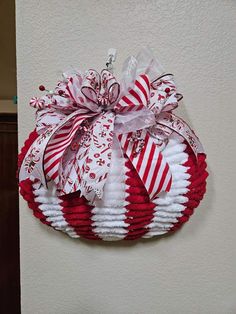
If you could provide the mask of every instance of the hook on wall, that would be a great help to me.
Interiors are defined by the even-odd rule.
[[[106,64],[107,70],[111,71],[112,73],[113,71],[113,63],[114,63],[116,59],[117,51],[115,48],[110,48],[108,51],[108,58]]]

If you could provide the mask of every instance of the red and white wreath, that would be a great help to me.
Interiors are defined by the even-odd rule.
[[[142,50],[136,58],[130,57],[124,63],[122,79],[119,84],[110,70],[104,69],[99,73],[92,68],[84,73],[77,71],[66,73],[53,91],[48,91],[42,98],[34,97],[29,104],[36,109],[36,128],[30,135],[19,155],[19,181],[20,191],[36,217],[46,224],[75,238],[80,237],[96,240],[132,240],[140,238],[148,238],[174,231],[187,221],[203,197],[206,190],[206,157],[199,139],[185,121],[173,113],[183,95],[177,92],[172,74],[162,73],[159,64],[148,50]],[[44,86],[40,86],[40,90],[45,90]]]

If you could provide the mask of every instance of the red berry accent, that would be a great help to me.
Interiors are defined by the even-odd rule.
[[[170,88],[167,87],[165,90],[166,93],[169,93],[170,92]]]
[[[64,93],[63,90],[59,90],[58,93],[61,97]]]
[[[41,85],[40,84],[39,89],[40,91],[44,91],[45,90],[45,86]]]

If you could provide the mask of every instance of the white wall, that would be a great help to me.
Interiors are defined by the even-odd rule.
[[[236,1],[209,1],[184,0],[172,1],[83,0],[56,1],[52,0],[17,0],[17,45],[19,112],[19,134],[20,146],[34,125],[34,114],[28,105],[29,98],[38,93],[37,88],[41,83],[50,88],[54,86],[61,70],[65,70],[69,65],[78,66],[84,69],[91,67],[101,69],[104,65],[107,49],[114,46],[119,50],[115,73],[119,76],[122,63],[128,55],[137,53],[140,47],[147,44],[152,48],[167,70],[175,73],[179,88],[184,95],[184,104],[179,111],[196,130],[203,143],[208,154],[209,171],[208,192],[203,203],[183,229],[173,236],[147,242],[127,243],[98,243],[70,239],[40,224],[31,214],[24,201],[20,202],[22,314],[121,314],[173,314],[231,314],[236,313],[235,226],[235,146],[232,141],[235,131],[236,106],[235,101]]]

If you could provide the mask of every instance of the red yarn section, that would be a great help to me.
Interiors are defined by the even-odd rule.
[[[194,209],[198,206],[203,197],[206,192],[206,180],[208,176],[208,172],[206,170],[207,165],[206,162],[206,155],[202,153],[203,154],[198,154],[198,163],[196,162],[196,158],[189,146],[188,145],[186,151],[189,156],[187,162],[183,165],[190,168],[186,172],[190,174],[190,185],[188,186],[189,192],[184,196],[188,197],[188,202],[185,203],[186,209],[182,212],[183,216],[178,218],[178,222],[172,227],[170,231],[175,231],[181,227],[185,222],[189,220],[190,216],[194,213]]]
[[[20,189],[20,193],[23,197],[28,203],[29,208],[33,210],[33,213],[36,218],[40,219],[41,222],[47,225],[50,225],[50,222],[46,221],[46,217],[47,218],[39,208],[40,203],[35,202],[35,196],[33,193],[33,183],[30,179],[26,179],[26,180],[20,182],[19,185]]]
[[[63,216],[70,226],[74,228],[75,232],[80,236],[87,239],[94,240],[102,240],[93,232],[92,227],[93,222],[91,219],[92,215],[91,211],[93,208],[93,206],[89,205],[87,201],[84,197],[80,197],[80,192],[70,193],[59,198],[64,201],[60,204],[62,206]]]
[[[132,164],[128,159],[125,165],[129,169],[126,174],[127,177],[126,182],[127,187],[126,191],[128,195],[125,200],[130,203],[126,207],[127,210],[126,215],[125,223],[128,223],[129,225],[127,228],[128,232],[124,240],[132,240],[137,239],[141,237],[150,230],[146,226],[152,221],[154,212],[155,204],[153,204],[149,201],[149,197],[145,188],[142,182]]]

